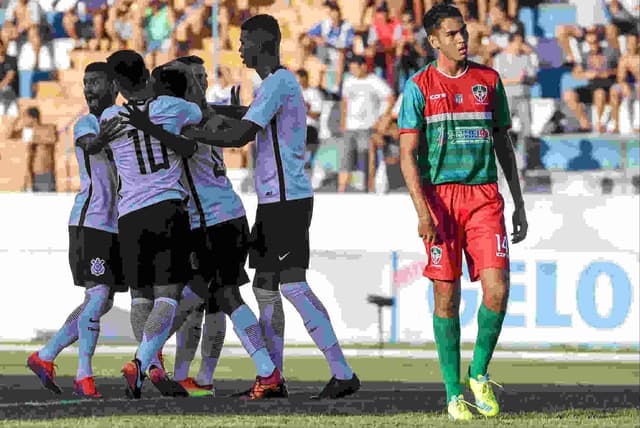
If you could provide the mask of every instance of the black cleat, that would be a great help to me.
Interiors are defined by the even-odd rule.
[[[355,393],[360,389],[361,384],[359,379],[355,373],[354,373],[352,378],[347,380],[340,380],[333,377],[319,394],[311,397],[311,399],[335,399],[342,398]]]
[[[127,397],[137,399],[141,398],[141,391],[145,376],[141,369],[140,361],[136,358],[126,363],[122,370],[123,376],[125,380],[125,393]]]
[[[168,376],[162,367],[152,366],[149,370],[149,378],[153,384],[163,396],[174,397],[188,397],[190,396],[187,390],[178,382],[168,377]]]

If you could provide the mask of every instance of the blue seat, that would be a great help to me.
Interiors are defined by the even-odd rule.
[[[0,28],[2,28],[4,23],[5,9],[0,9]]]
[[[541,36],[547,38],[552,38],[556,36],[557,25],[576,24],[576,11],[574,5],[562,4],[541,4],[538,8],[538,17],[537,24],[542,33]]]
[[[562,93],[568,90],[570,90],[585,86],[588,84],[588,80],[580,80],[575,78],[570,71],[566,71],[562,76],[560,82],[560,89]]]
[[[525,37],[533,36],[537,36],[536,31],[536,12],[533,8],[524,7],[520,9],[518,15],[518,19],[523,23],[524,27]]]
[[[33,90],[33,85],[40,81],[46,81],[53,80],[52,76],[52,72],[46,71],[41,71],[22,70],[18,71],[19,85],[19,98],[33,98],[34,95]]]
[[[530,94],[531,98],[541,98],[542,96],[542,85],[539,83],[535,83],[537,84],[532,85],[530,89]]]
[[[54,39],[61,38],[67,38],[70,36],[66,32],[63,26],[63,12],[46,12],[46,19],[52,30],[52,36]]]
[[[560,99],[561,93],[561,80],[563,75],[567,72],[566,68],[558,68],[548,68],[540,69],[538,72],[537,78],[541,88],[541,97],[546,98]]]
[[[538,38],[538,44],[536,48],[536,52],[538,56],[540,64],[540,68],[556,68],[561,66],[563,61],[563,56],[562,51],[558,43],[556,38]]]

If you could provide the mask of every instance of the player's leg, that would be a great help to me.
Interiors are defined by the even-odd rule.
[[[504,221],[504,203],[495,183],[468,190],[475,192],[467,195],[465,199],[473,215],[466,222],[466,252],[471,281],[481,280],[483,292],[483,299],[478,312],[478,333],[473,358],[469,370],[469,385],[474,395],[479,412],[486,416],[496,416],[499,411],[499,406],[491,388],[491,382],[487,370],[499,337],[506,312],[509,292],[509,273],[508,238]]]
[[[259,321],[262,333],[268,350],[272,360],[282,374],[283,372],[283,358],[284,336],[285,319],[280,289],[280,273],[256,271],[253,282],[253,292],[258,304],[259,310]]]
[[[194,381],[196,386],[213,392],[213,380],[214,376],[226,335],[226,314],[217,308],[213,309],[210,305],[206,310],[202,332],[201,355],[201,361],[198,373]]]
[[[188,315],[176,333],[176,352],[174,364],[174,380],[179,382],[187,379],[188,377],[191,364],[195,356],[202,332],[202,324],[204,316],[204,307],[198,307]]]

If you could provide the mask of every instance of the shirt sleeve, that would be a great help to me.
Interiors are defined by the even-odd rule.
[[[322,21],[311,28],[307,33],[308,36],[313,37],[320,37],[322,34]]]
[[[181,119],[181,127],[197,124],[202,121],[202,112],[200,108],[197,104],[190,102],[184,102],[183,106],[181,110],[182,114]]]
[[[310,111],[313,112],[317,113],[321,113],[323,105],[323,100],[322,96],[318,90],[309,91],[311,95],[309,104],[310,106]]]
[[[83,137],[89,135],[98,135],[100,131],[100,126],[97,119],[92,115],[85,115],[78,120],[75,125],[73,130],[74,138],[74,142]]]
[[[410,79],[405,85],[402,102],[398,118],[398,126],[400,134],[404,134],[419,133],[425,126],[424,114],[425,104],[425,99],[424,95],[415,82]]]
[[[349,23],[345,21],[341,27],[340,34],[335,43],[335,48],[340,49],[345,49],[353,47],[353,41],[355,34],[353,26]]]
[[[495,91],[493,114],[494,128],[511,128],[511,117],[506,94],[501,80],[499,76],[497,76],[497,81]]]
[[[267,126],[278,111],[282,107],[284,99],[286,95],[288,86],[279,76],[274,75],[262,82],[256,97],[249,108],[243,119],[253,122],[263,129]]]

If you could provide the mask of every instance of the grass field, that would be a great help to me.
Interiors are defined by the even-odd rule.
[[[496,360],[491,363],[490,372],[493,378],[504,383],[602,384],[638,384],[640,380],[640,366],[636,363],[537,362],[526,360]],[[442,382],[439,366],[436,360],[393,358],[350,357],[349,361],[361,379],[372,381],[417,382]],[[331,377],[325,359],[314,357],[288,357],[285,362],[285,371],[288,379],[296,381],[326,381]],[[220,379],[253,379],[255,375],[255,367],[249,358],[237,357],[222,357],[214,375]],[[123,354],[111,355],[99,354],[94,357],[94,374],[99,377],[119,377],[122,366],[131,359],[130,355]],[[30,373],[25,366],[28,352],[1,352],[0,357],[0,374],[11,375]],[[67,354],[59,356],[56,360],[58,375],[75,375],[77,364],[77,356]],[[194,375],[198,372],[199,359],[196,359],[191,367]],[[166,356],[167,369],[171,370],[173,366],[172,356]],[[468,362],[463,361],[463,370],[467,369]]]
[[[570,411],[551,414],[527,413],[519,415],[504,415],[490,420],[482,419],[466,422],[450,422],[444,414],[412,413],[384,416],[288,416],[284,415],[258,416],[140,416],[136,417],[122,416],[95,418],[83,418],[57,419],[49,421],[0,421],[0,425],[5,428],[23,427],[46,428],[124,427],[133,428],[144,426],[151,426],[155,428],[194,427],[235,427],[287,427],[296,428],[338,426],[342,428],[421,427],[431,427],[435,428],[446,427],[508,427],[529,428],[546,427],[561,428],[570,427],[593,428],[627,428],[638,427],[639,411],[635,409],[617,411],[608,413],[583,411]]]

